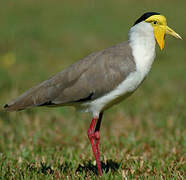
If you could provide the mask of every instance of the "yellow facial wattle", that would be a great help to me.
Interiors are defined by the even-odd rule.
[[[152,26],[154,30],[154,35],[157,42],[161,50],[165,47],[164,46],[165,42],[164,43],[165,38],[165,34],[168,34],[180,39],[182,39],[176,32],[167,26],[167,22],[165,17],[162,15],[155,15],[151,16],[144,21],[150,23],[151,23]]]
[[[164,48],[165,41],[163,40],[165,40],[165,36],[166,28],[165,26],[162,26],[158,27],[154,27],[154,32],[155,38],[157,42],[158,43],[161,50]]]

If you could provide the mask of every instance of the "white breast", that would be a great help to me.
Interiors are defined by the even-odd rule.
[[[121,99],[125,97],[125,94],[132,92],[138,87],[150,70],[155,56],[155,40],[152,26],[148,23],[144,22],[141,22],[135,26],[130,29],[129,36],[130,45],[132,49],[133,56],[136,64],[136,71],[129,74],[129,76],[120,84],[119,84],[117,88],[101,97],[91,102],[86,103],[82,105],[83,110],[87,112],[92,112],[94,116],[98,116],[101,110],[103,110],[108,104],[112,103],[116,99]]]
[[[153,28],[150,23],[142,22],[138,24],[130,29],[129,36],[130,44],[132,48],[134,58],[135,58],[136,65],[137,71],[141,72],[145,77],[147,74],[150,70],[155,57],[155,44],[156,42],[154,36]]]

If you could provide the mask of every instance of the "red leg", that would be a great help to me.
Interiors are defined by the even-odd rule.
[[[95,117],[93,118],[89,128],[88,131],[88,136],[91,143],[92,149],[93,150],[96,161],[98,171],[100,176],[102,176],[102,172],[100,158],[99,143],[100,136],[99,132],[102,118],[103,113],[100,113],[99,118]]]
[[[100,137],[100,133],[99,130],[100,132],[100,127],[102,119],[103,113],[101,112],[99,116],[99,118],[96,125],[95,132],[96,142],[96,146],[98,151],[98,155],[100,158],[99,144]]]

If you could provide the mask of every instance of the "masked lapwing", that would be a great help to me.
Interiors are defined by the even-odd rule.
[[[32,107],[37,107],[46,106],[50,107],[59,106],[73,106],[78,109],[85,112],[91,112],[93,116],[90,126],[88,130],[88,135],[96,161],[99,175],[102,175],[100,159],[99,144],[100,134],[99,132],[102,118],[104,111],[113,105],[120,102],[133,93],[142,82],[150,70],[155,57],[155,45],[157,41],[161,51],[164,47],[164,43],[165,35],[168,34],[180,39],[182,38],[177,33],[167,26],[167,22],[165,16],[155,12],[147,12],[138,19],[136,21],[129,31],[129,40],[98,52],[93,53],[60,72],[49,79],[34,87],[24,93],[16,99],[4,106],[4,109],[8,111],[17,111]]]

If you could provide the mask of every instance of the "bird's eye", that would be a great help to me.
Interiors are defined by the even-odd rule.
[[[153,24],[157,24],[157,21],[153,21]]]

